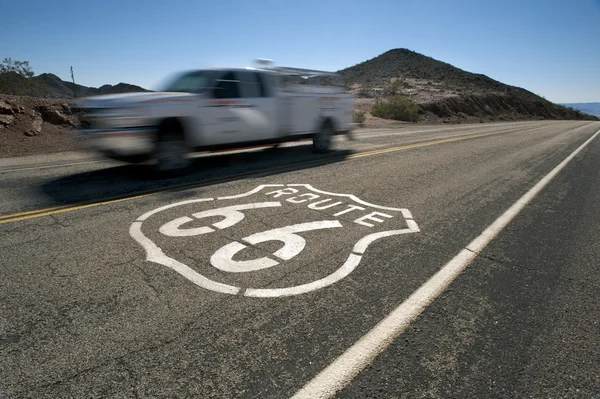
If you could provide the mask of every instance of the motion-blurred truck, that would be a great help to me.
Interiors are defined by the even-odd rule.
[[[259,60],[256,68],[220,68],[196,70],[180,73],[160,92],[131,93],[88,97],[70,106],[80,118],[79,133],[85,135],[90,147],[101,152],[110,158],[131,163],[147,162],[158,172],[184,171],[191,162],[190,154],[194,152],[239,148],[252,145],[271,145],[302,139],[311,139],[313,151],[320,153],[329,151],[332,145],[332,136],[340,134],[351,134],[354,111],[354,97],[344,92],[341,76],[330,72],[273,66],[269,60]]]

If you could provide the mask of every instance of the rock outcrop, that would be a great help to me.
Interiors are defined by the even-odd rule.
[[[65,113],[71,114],[67,104],[54,104],[52,105],[42,105],[35,107],[40,113],[42,117],[43,121],[56,125],[61,125],[74,126],[73,122]]]
[[[21,96],[0,95],[0,157],[81,149],[81,139],[74,130],[76,119],[71,113],[66,100],[49,99]]]

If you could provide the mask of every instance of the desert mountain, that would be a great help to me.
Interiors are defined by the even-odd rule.
[[[146,92],[147,90],[141,87],[124,83],[120,83],[116,85],[104,85],[98,88],[84,86],[65,81],[53,74],[44,73],[29,79],[13,72],[0,74],[0,93],[4,94],[48,98],[55,98],[70,99],[76,97],[81,97],[104,94],[112,94],[132,92]]]
[[[393,49],[369,60],[339,71],[344,78],[348,89],[359,97],[359,104],[368,112],[375,102],[397,95],[407,96],[410,101],[417,103],[421,120],[441,118],[447,121],[474,120],[479,119],[483,121],[500,120],[549,119],[595,119],[580,111],[556,104],[524,89],[499,82],[485,75],[468,72],[432,58],[406,49]]]

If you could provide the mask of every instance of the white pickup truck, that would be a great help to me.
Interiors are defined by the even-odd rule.
[[[338,86],[304,84],[307,78],[328,79],[334,83],[335,73],[293,68],[265,66],[261,68],[211,69],[196,70],[179,74],[163,91],[94,96],[85,98],[70,106],[80,117],[80,133],[86,136],[91,147],[114,159],[133,163],[149,161],[158,172],[181,171],[190,164],[189,153],[264,144],[273,144],[310,138],[315,152],[329,152],[333,135],[352,132],[355,99]],[[295,84],[290,83],[295,78]]]

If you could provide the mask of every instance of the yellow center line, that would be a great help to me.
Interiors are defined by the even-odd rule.
[[[429,146],[458,141],[483,137],[494,135],[502,133],[515,132],[523,129],[508,129],[501,131],[463,136],[436,140],[427,142],[411,144],[407,145],[363,152],[357,154],[353,154],[347,157],[349,159],[359,158],[364,157],[383,154],[391,152],[399,151],[416,148]]]
[[[145,197],[161,192],[166,192],[172,190],[181,189],[186,187],[195,188],[199,187],[197,183],[186,183],[182,184],[122,198],[119,198],[84,204],[76,205],[68,205],[23,212],[0,216],[0,225],[3,224],[27,220],[73,211],[137,199]],[[347,159],[353,159],[378,155],[399,151],[465,140],[478,138],[505,133],[532,130],[536,128],[525,129],[521,128],[514,128],[494,132],[470,135],[437,140],[412,144],[369,151],[353,154],[340,158]],[[206,181],[201,186],[237,179],[242,177],[255,176],[279,170],[283,170],[311,164],[327,162],[336,158],[325,159],[315,160],[287,165],[266,169],[238,174]]]
[[[8,219],[19,216],[27,215],[44,212],[50,211],[58,209],[59,209],[63,208],[58,206],[57,207],[53,207],[36,210],[16,213],[5,215],[0,216],[0,221],[4,219]]]
[[[0,224],[2,224],[26,220],[73,211],[104,205],[127,201],[141,198],[146,197],[153,194],[143,194],[134,196],[106,201],[99,202],[82,205],[71,206],[62,208],[48,208],[51,209],[47,211],[43,210],[37,211],[39,213],[33,213],[34,211],[31,212],[32,214],[21,216],[14,216],[20,214],[9,215],[10,218],[0,220]]]

